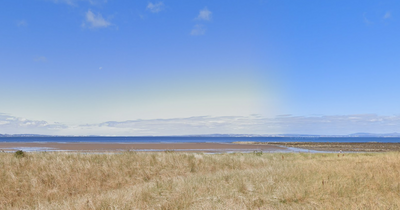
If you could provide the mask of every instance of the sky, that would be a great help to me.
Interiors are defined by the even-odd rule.
[[[201,1],[166,0],[162,1],[94,0],[17,0],[1,2],[0,11],[0,134],[99,135],[119,136],[216,134],[305,134],[338,135],[360,132],[385,133],[400,132],[400,97],[396,96],[400,86],[400,2],[392,0],[355,1],[341,0],[333,1],[295,0]]]

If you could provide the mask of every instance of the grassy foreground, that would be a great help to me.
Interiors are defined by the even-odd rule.
[[[56,153],[30,153],[23,157],[18,158],[9,153],[0,153],[0,209],[366,209],[400,209],[400,153],[350,154],[341,155],[335,154],[309,154],[305,153],[271,154],[252,153],[248,154],[221,154],[215,155],[166,152],[154,153],[140,153],[128,152],[120,154],[75,154],[54,152]]]

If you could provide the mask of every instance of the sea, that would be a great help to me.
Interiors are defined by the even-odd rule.
[[[260,142],[349,142],[356,143],[354,142],[364,143],[369,142],[392,143],[400,143],[400,137],[196,137],[186,137],[177,136],[179,137],[169,136],[159,136],[155,137],[151,136],[137,137],[107,137],[103,136],[77,137],[59,137],[61,136],[53,137],[54,136],[49,137],[0,137],[0,142],[20,142],[43,143],[51,142],[62,143],[75,143],[79,142],[94,143],[230,143],[239,141]]]

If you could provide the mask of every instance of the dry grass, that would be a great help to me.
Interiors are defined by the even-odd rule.
[[[22,158],[17,158],[11,153],[0,153],[0,209],[366,209],[400,209],[400,153],[354,154],[339,155],[335,154],[300,154],[296,153],[282,154],[227,154],[213,155],[174,153],[141,153],[127,152],[120,154],[80,154],[58,153],[31,153]]]

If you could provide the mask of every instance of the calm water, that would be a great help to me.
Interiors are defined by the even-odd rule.
[[[57,142],[61,143],[80,142],[107,143],[202,143],[206,142],[211,143],[229,143],[237,141],[271,142],[371,142],[394,143],[400,143],[400,137],[392,137],[388,138],[380,137],[342,137],[338,138],[330,137],[321,137],[317,138],[311,137],[0,137],[0,142]]]

